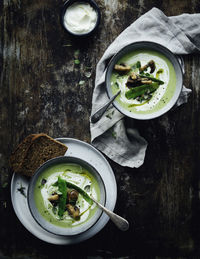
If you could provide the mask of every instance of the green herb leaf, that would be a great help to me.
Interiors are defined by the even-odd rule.
[[[2,188],[6,188],[8,186],[8,182],[4,182],[2,185]]]
[[[48,64],[45,66],[49,67],[53,67],[55,65],[53,64]]]
[[[71,44],[64,44],[63,47],[71,47],[73,45]]]
[[[116,139],[117,138],[117,134],[113,129],[111,132],[112,137]]]
[[[90,185],[86,185],[84,188],[84,191],[89,192],[91,188],[91,186]]]
[[[59,198],[58,207],[58,213],[59,217],[62,217],[64,213],[66,205],[67,195],[67,190],[66,181],[64,180],[59,176],[58,179],[58,189],[60,193],[62,193]]]
[[[79,49],[75,51],[74,54],[75,59],[78,59],[79,53],[80,55],[80,50]]]
[[[85,83],[85,81],[84,80],[80,80],[79,83],[79,85],[84,85]]]
[[[119,89],[119,83],[117,82],[116,81],[114,85],[115,87],[115,88]]]
[[[74,63],[78,65],[79,63],[80,65],[80,60],[76,59],[75,58]]]
[[[26,197],[25,190],[26,188],[22,186],[22,183],[20,187],[20,188],[17,189],[17,191],[18,191],[25,197]]]
[[[136,66],[139,70],[141,67],[141,62],[139,61],[137,61]]]
[[[114,110],[111,112],[110,112],[107,114],[106,115],[107,118],[112,119],[113,113],[114,115]]]
[[[92,74],[90,71],[85,71],[84,73],[85,77],[90,78]]]
[[[85,66],[85,70],[91,70],[92,68],[92,66]]]
[[[111,114],[107,114],[106,116],[107,118],[112,119]]]
[[[57,208],[54,206],[53,205],[52,211],[55,215],[57,211]]]

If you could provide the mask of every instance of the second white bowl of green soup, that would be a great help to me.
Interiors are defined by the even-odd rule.
[[[119,91],[121,91],[119,95],[116,99],[113,104],[120,112],[129,117],[137,119],[152,119],[162,115],[171,109],[176,102],[181,92],[183,83],[183,75],[181,67],[178,60],[174,54],[162,45],[152,42],[137,42],[126,46],[113,57],[109,63],[106,75],[106,86],[109,99]]]
[[[91,196],[103,205],[105,204],[106,195],[103,181],[97,170],[87,162],[77,157],[68,157],[58,157],[50,160],[43,164],[36,172],[30,182],[28,192],[28,202],[31,213],[37,222],[46,230],[54,234],[59,235],[70,236],[80,234],[92,227],[99,219],[102,213],[90,198]]]

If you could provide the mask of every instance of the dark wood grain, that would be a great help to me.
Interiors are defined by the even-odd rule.
[[[89,120],[96,65],[105,50],[118,34],[139,17],[154,6],[159,8],[170,16],[180,14],[184,12],[192,13],[200,11],[200,2],[195,0],[174,1],[170,0],[163,1],[157,0],[98,0],[102,16],[101,23],[98,32],[87,40],[77,40],[67,34],[60,25],[59,16],[63,2],[56,0],[33,1],[23,0],[1,0],[0,5],[0,67],[1,77],[0,100],[0,205],[1,224],[0,237],[0,258],[65,258],[110,257],[115,258],[119,257],[126,258],[137,256],[150,258],[168,256],[200,256],[199,232],[200,228],[199,217],[200,213],[199,204],[199,186],[200,135],[199,102],[200,66],[199,55],[184,56],[186,72],[184,78],[185,85],[193,90],[188,103],[155,120],[146,122],[136,122],[141,134],[146,138],[149,143],[144,165],[137,169],[124,168],[109,160],[116,176],[118,188],[118,198],[115,211],[130,220],[130,230],[124,234],[118,231],[110,221],[105,228],[93,238],[78,245],[66,247],[59,247],[47,244],[34,237],[24,228],[15,215],[10,198],[10,182],[12,174],[9,168],[9,157],[11,152],[24,137],[31,133],[45,132],[53,137],[71,137],[90,142]],[[87,78],[84,74],[90,66],[91,77]],[[80,61],[80,65],[73,64],[77,54]],[[126,123],[130,126],[133,122],[127,119]],[[79,85],[80,80],[85,81],[84,85]]]

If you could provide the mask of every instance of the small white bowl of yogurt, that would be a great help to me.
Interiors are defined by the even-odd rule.
[[[64,6],[61,15],[61,21],[62,25],[66,31],[74,36],[87,36],[92,34],[97,28],[100,22],[100,11],[98,6],[95,1],[91,0],[87,0],[83,1],[79,0],[69,0],[64,3]]]

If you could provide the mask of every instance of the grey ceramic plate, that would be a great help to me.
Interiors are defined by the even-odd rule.
[[[106,74],[106,85],[107,93],[110,99],[113,95],[111,89],[111,76],[114,66],[118,61],[120,59],[125,55],[135,50],[140,50],[138,49],[145,50],[153,50],[162,54],[167,57],[172,64],[175,70],[176,76],[176,86],[174,94],[170,101],[161,109],[153,113],[145,114],[140,114],[131,112],[122,107],[119,103],[118,103],[116,99],[113,104],[120,112],[129,117],[136,119],[143,120],[152,119],[161,116],[172,108],[176,102],[181,92],[183,84],[183,74],[182,69],[178,60],[174,54],[168,49],[161,45],[153,42],[141,41],[143,42],[136,42],[129,45],[128,45],[122,49],[114,56],[113,57],[109,63]]]
[[[99,202],[103,205],[105,205],[105,199],[106,195],[105,190],[105,186],[103,181],[100,175],[96,169],[90,164],[84,160],[81,159],[76,157],[67,156],[63,156],[61,157],[54,158],[50,160],[49,160],[45,163],[36,171],[34,175],[31,179],[29,185],[27,199],[28,197],[28,203],[31,213],[36,221],[45,229],[50,232],[54,234],[67,236],[71,236],[76,235],[82,233],[87,230],[95,224],[99,218],[102,212],[100,209],[97,209],[93,217],[88,220],[81,225],[68,228],[60,227],[50,223],[43,217],[42,217],[37,208],[36,205],[34,198],[34,193],[36,184],[38,179],[44,171],[45,170],[55,165],[62,164],[77,164],[81,166],[90,172],[97,181],[99,186],[100,190],[101,197]]]
[[[29,231],[38,238],[46,242],[59,245],[65,245],[77,243],[81,242],[90,238],[96,234],[105,226],[109,219],[107,215],[103,213],[96,224],[88,230],[81,234],[76,236],[67,237],[53,234],[45,230],[36,222],[32,216],[28,207],[27,198],[22,195],[18,190],[21,186],[25,188],[25,195],[27,192],[29,181],[25,177],[15,174],[13,174],[11,185],[11,197],[14,210],[18,218],[27,230]],[[115,177],[111,167],[103,155],[99,151],[89,144],[75,139],[69,138],[58,138],[58,140],[68,146],[67,156],[78,156],[89,163],[97,169],[103,180],[105,184],[106,196],[106,202],[105,206],[110,210],[114,210],[115,205],[117,196],[117,190]]]

